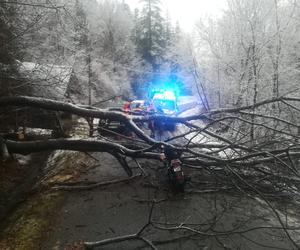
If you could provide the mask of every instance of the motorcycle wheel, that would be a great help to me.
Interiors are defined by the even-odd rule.
[[[183,193],[185,188],[185,183],[183,180],[183,182],[176,180],[176,176],[172,170],[170,169],[168,169],[168,178],[170,185],[174,191]]]
[[[175,186],[175,190],[178,192],[184,193],[185,189],[185,184],[183,183],[176,183]]]

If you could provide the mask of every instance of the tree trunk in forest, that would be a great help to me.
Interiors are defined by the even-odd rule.
[[[279,21],[278,12],[278,1],[276,0],[274,0],[275,10],[275,15],[276,35],[275,56],[274,54],[275,59],[273,61],[273,67],[274,71],[273,78],[273,97],[275,98],[279,97],[279,67],[281,51],[281,42],[282,44],[281,38],[281,34]],[[272,108],[275,109],[275,107]]]

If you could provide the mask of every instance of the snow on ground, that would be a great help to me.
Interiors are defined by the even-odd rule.
[[[26,128],[26,133],[37,135],[46,135],[48,136],[52,134],[52,130],[48,129],[34,128]]]
[[[201,107],[200,102],[199,102],[197,97],[193,96],[182,96],[178,98],[178,102],[179,116],[181,113],[185,113],[187,111],[191,110],[193,111],[195,109],[200,111]]]
[[[184,137],[186,140],[186,142],[190,141],[190,143],[214,144],[218,144],[220,145],[224,144],[216,139],[204,133],[198,131],[196,132],[192,132]],[[196,115],[201,113],[202,106],[198,103],[198,105],[194,106],[191,108],[185,110],[179,114],[179,117],[186,117]],[[190,129],[183,125],[177,125],[177,130],[174,136],[186,133],[191,130],[192,129]],[[233,154],[233,152],[231,149],[227,149],[223,151],[218,153],[218,156],[222,158],[228,158],[228,156]],[[207,124],[202,120],[194,120],[196,121],[191,121],[192,124],[196,125],[201,128],[205,128]],[[185,107],[192,106],[193,102],[195,101],[191,98],[191,102],[189,105],[188,100],[190,99],[185,99]],[[201,151],[210,152],[210,150],[208,149],[201,149]]]
[[[193,132],[185,136],[185,137],[187,140],[191,140],[192,139],[191,143],[204,143],[209,141],[209,138],[201,133],[197,132]],[[179,114],[179,117],[186,117],[196,115],[201,113],[201,108],[199,105],[189,109],[188,109],[183,112]],[[183,125],[179,125],[178,127],[177,125],[177,130],[176,134],[183,134],[189,131],[190,129]],[[199,120],[195,121],[192,121],[190,122],[200,127],[205,127],[205,123],[203,121]]]

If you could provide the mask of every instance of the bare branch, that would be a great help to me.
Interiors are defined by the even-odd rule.
[[[65,8],[65,6],[55,6],[51,4],[52,5],[37,4],[33,4],[21,2],[13,1],[0,1],[0,4],[5,4],[18,5],[34,7],[50,9],[56,9],[54,10],[61,9]]]

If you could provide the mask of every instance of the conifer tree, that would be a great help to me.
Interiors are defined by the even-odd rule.
[[[139,18],[138,29],[139,29],[138,33],[137,44],[138,50],[142,56],[144,60],[151,64],[154,70],[158,70],[163,58],[165,48],[164,25],[164,19],[161,14],[160,4],[160,0],[142,0],[143,8],[141,12],[141,16]]]

